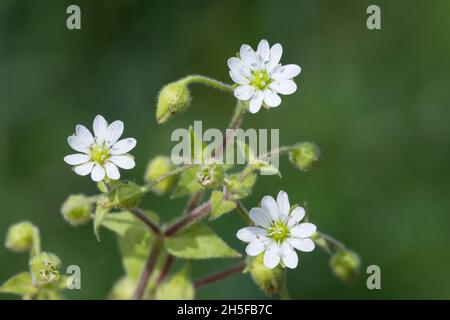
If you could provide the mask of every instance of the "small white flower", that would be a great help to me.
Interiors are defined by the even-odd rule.
[[[282,55],[282,46],[278,43],[274,45],[270,48],[267,40],[260,40],[256,53],[248,44],[243,44],[240,49],[239,58],[235,57],[228,59],[228,65],[230,72],[231,79],[238,85],[234,90],[234,94],[237,99],[245,101],[250,100],[249,107],[251,113],[257,113],[263,105],[269,108],[279,107],[281,100],[278,94],[289,95],[295,92],[297,88],[293,78],[300,74],[301,69],[298,65],[290,64],[283,66],[279,63]]]
[[[265,196],[261,202],[261,208],[252,208],[249,213],[250,219],[254,222],[255,226],[247,227],[240,229],[236,235],[240,240],[249,243],[246,248],[246,253],[250,256],[256,256],[265,251],[263,260],[266,267],[270,269],[275,268],[282,261],[285,266],[292,269],[297,267],[298,263],[298,256],[294,249],[305,252],[312,252],[316,246],[310,237],[316,232],[316,226],[311,223],[299,223],[305,215],[305,210],[301,207],[297,207],[291,211],[288,196],[284,191],[280,191],[276,200],[270,196]]]
[[[117,120],[108,125],[107,121],[101,115],[97,115],[93,122],[93,127],[94,137],[91,133],[84,125],[76,125],[76,133],[67,139],[69,146],[79,153],[68,155],[64,157],[64,161],[70,165],[74,166],[74,170],[76,174],[83,176],[90,174],[93,181],[98,182],[103,180],[106,176],[112,180],[116,180],[120,178],[118,167],[124,169],[132,169],[135,165],[134,158],[127,153],[134,148],[137,142],[134,138],[119,139],[122,134],[124,129],[124,125],[122,121]]]

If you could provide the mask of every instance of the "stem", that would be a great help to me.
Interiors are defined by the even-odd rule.
[[[162,238],[158,238],[155,243],[150,252],[147,259],[143,270],[141,274],[135,291],[133,297],[134,300],[141,300],[144,294],[148,284],[151,274],[152,274],[162,248],[163,241]]]
[[[182,166],[177,168],[146,185],[141,188],[142,192],[149,192],[151,189],[153,187],[161,182],[166,179],[170,177],[178,174],[195,166],[195,164],[190,164],[188,165]]]
[[[245,266],[245,261],[242,262],[232,267],[226,269],[217,273],[212,274],[200,279],[196,280],[194,283],[195,288],[197,289],[212,283],[223,279],[231,275],[242,272],[244,270]]]
[[[169,272],[174,260],[174,256],[167,254],[164,264],[160,273],[155,283],[157,287],[167,276]]]
[[[170,226],[168,228],[164,233],[165,236],[168,237],[172,236],[181,230],[204,217],[210,212],[212,205],[210,201],[209,201],[191,211],[186,215]]]
[[[341,242],[330,236],[321,232],[317,232],[317,235],[313,237],[314,242],[319,246],[330,254],[340,251],[345,249],[345,246]],[[324,240],[324,243],[320,241],[320,240]]]
[[[136,207],[129,210],[131,213],[139,219],[145,224],[157,235],[161,234],[161,231],[158,225],[151,220],[144,212],[144,211],[139,208]]]
[[[186,215],[197,207],[198,207],[200,202],[203,195],[203,190],[201,190],[199,191],[193,195],[187,205],[183,215],[185,216]]]
[[[234,91],[231,85],[222,82],[209,77],[204,76],[200,75],[191,75],[182,79],[182,81],[184,81],[190,84],[193,83],[197,84],[201,84],[218,90],[227,93],[234,95],[233,94]]]
[[[249,217],[248,212],[248,211],[244,206],[241,201],[238,201],[236,202],[238,211],[243,219],[247,224],[252,225],[253,223]]]
[[[280,155],[287,153],[295,148],[292,146],[284,146],[277,149],[273,150],[272,150],[263,155],[258,157],[258,160],[263,160],[271,157],[277,154]]]

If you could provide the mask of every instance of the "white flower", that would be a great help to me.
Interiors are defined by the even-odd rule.
[[[127,153],[135,147],[137,142],[134,138],[119,139],[122,134],[124,129],[124,125],[122,121],[115,121],[108,125],[107,121],[99,114],[94,118],[93,127],[94,137],[91,133],[84,125],[76,125],[76,133],[67,139],[69,146],[80,153],[72,154],[64,157],[64,161],[70,165],[74,165],[74,170],[76,174],[83,176],[90,174],[93,181],[98,182],[103,180],[106,176],[112,180],[116,180],[120,178],[118,167],[124,169],[132,169],[135,165],[134,158]]]
[[[295,92],[297,88],[296,84],[292,79],[301,73],[301,69],[298,65],[290,64],[283,66],[279,63],[282,55],[282,46],[278,43],[274,45],[270,48],[267,40],[260,40],[256,53],[248,44],[243,44],[240,49],[239,58],[235,57],[228,59],[229,72],[232,79],[238,86],[234,89],[234,94],[237,99],[245,101],[250,100],[249,107],[251,113],[257,113],[263,105],[270,108],[278,107],[281,103],[281,99],[278,94],[289,95]]]
[[[263,260],[266,267],[270,269],[274,268],[282,261],[285,266],[292,269],[298,265],[298,256],[294,249],[306,252],[310,252],[314,250],[315,246],[314,242],[310,238],[316,231],[316,226],[311,223],[299,223],[305,215],[305,210],[301,207],[297,207],[290,212],[290,206],[288,196],[284,191],[280,191],[276,200],[270,196],[265,196],[261,202],[261,208],[252,208],[249,213],[249,216],[256,226],[246,227],[239,230],[236,235],[242,241],[249,243],[246,248],[246,253],[250,256],[256,256],[265,251]]]

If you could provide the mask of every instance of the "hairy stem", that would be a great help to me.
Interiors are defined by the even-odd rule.
[[[156,286],[159,286],[160,282],[161,284],[167,276],[174,261],[174,256],[167,254],[166,258],[163,265],[162,269],[156,281]]]
[[[141,274],[135,291],[133,297],[134,300],[141,300],[144,294],[148,284],[151,274],[152,274],[161,251],[163,242],[162,238],[157,238],[154,245],[151,250],[146,261],[144,268]]]
[[[197,207],[199,206],[204,191],[202,190],[200,190],[193,195],[187,204],[183,214],[184,216],[186,215]]]
[[[273,150],[272,150],[258,157],[258,160],[263,160],[271,157],[277,154],[280,155],[281,155],[285,154],[294,149],[294,147],[292,146],[284,146],[277,149]]]
[[[166,179],[170,177],[181,173],[182,172],[187,170],[195,166],[195,164],[188,164],[190,165],[181,166],[176,168],[170,172],[160,177],[154,181],[146,185],[141,188],[142,192],[149,192],[151,189],[153,187],[161,182]]]
[[[242,262],[236,265],[221,271],[207,276],[203,278],[196,280],[194,283],[196,289],[200,288],[212,283],[223,279],[227,277],[237,273],[241,273],[244,269],[246,264],[245,265],[245,261]]]
[[[317,232],[312,238],[315,243],[324,250],[330,254],[332,254],[345,249],[346,248],[344,244],[332,237],[328,235],[321,232]]]
[[[158,225],[154,222],[146,215],[142,209],[136,207],[129,210],[129,211],[140,220],[149,227],[152,231],[154,233],[157,235],[161,235],[161,231]]]
[[[210,212],[212,205],[210,200],[191,211],[186,215],[180,218],[180,219],[170,226],[167,229],[164,233],[165,236],[168,237],[172,236],[181,230],[204,217]]]
[[[238,211],[240,214],[242,218],[247,224],[252,225],[253,223],[249,217],[248,211],[247,210],[244,206],[241,201],[238,201],[236,202]]]
[[[218,90],[223,92],[228,93],[233,95],[233,89],[231,85],[222,82],[209,77],[204,76],[200,75],[190,75],[186,77],[181,80],[185,81],[190,84],[192,83],[195,84],[201,84]]]

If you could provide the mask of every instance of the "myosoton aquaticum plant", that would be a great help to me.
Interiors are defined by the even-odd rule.
[[[270,110],[281,106],[282,100],[280,96],[294,94],[298,88],[294,80],[302,70],[297,64],[280,64],[283,49],[280,44],[271,45],[265,40],[260,40],[256,51],[246,44],[242,45],[237,56],[228,59],[229,74],[234,84],[230,85],[202,75],[190,75],[163,87],[157,99],[156,122],[162,124],[187,110],[191,103],[190,85],[200,84],[236,97],[236,105],[225,136],[213,153],[208,152],[193,129],[189,128],[189,159],[181,164],[172,157],[159,155],[149,161],[142,184],[121,180],[121,171],[135,168],[135,159],[130,153],[138,142],[133,138],[121,138],[125,128],[123,121],[116,120],[110,123],[101,115],[96,116],[91,130],[80,124],[75,127],[75,132],[66,139],[73,152],[65,156],[64,160],[78,176],[87,176],[98,185],[99,193],[94,195],[72,194],[61,206],[62,217],[72,226],[79,226],[92,221],[95,237],[99,240],[102,227],[116,234],[125,274],[111,286],[108,299],[194,299],[197,291],[205,286],[238,273],[248,274],[265,294],[288,298],[288,272],[300,272],[302,255],[313,252],[317,246],[330,254],[330,266],[334,274],[349,284],[356,278],[359,268],[359,257],[340,242],[322,232],[310,219],[307,208],[296,203],[295,192],[272,190],[257,203],[245,203],[245,198],[251,194],[258,176],[263,170],[281,175],[278,169],[269,162],[272,157],[287,155],[294,166],[303,172],[317,167],[321,156],[318,146],[311,142],[300,142],[291,146],[283,146],[256,157],[250,145],[241,142],[237,146],[245,156],[245,162],[238,165],[221,162],[223,155],[228,149],[247,112],[249,117],[263,109]],[[30,256],[27,270],[12,277],[0,287],[0,292],[20,295],[24,299],[60,299],[73,280],[62,272],[62,261],[53,253],[42,251],[39,229],[30,222],[24,221],[10,227],[6,237],[5,247],[15,252],[28,252]],[[176,197],[188,197],[186,208],[175,221],[162,222],[164,215],[139,206],[148,192],[169,196],[166,201]],[[242,221],[242,227],[235,231],[236,237],[246,244],[245,248],[232,248],[216,234],[208,223],[232,212]],[[191,276],[196,260],[228,258],[232,261],[229,268],[195,279]]]

